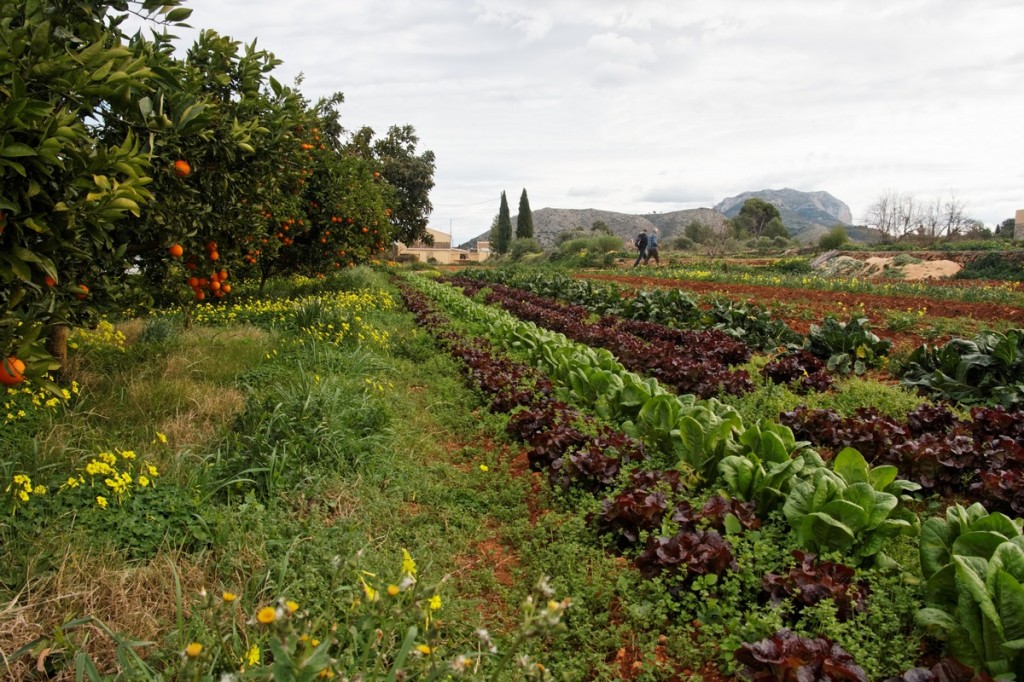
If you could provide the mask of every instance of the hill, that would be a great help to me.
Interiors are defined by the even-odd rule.
[[[715,210],[730,218],[738,214],[743,204],[747,199],[756,198],[770,203],[778,208],[783,223],[792,237],[802,242],[816,241],[820,236],[836,225],[843,225],[852,239],[859,241],[871,241],[869,233],[853,225],[852,213],[848,205],[825,191],[806,192],[787,188],[776,190],[769,189],[746,192],[724,199],[714,206]]]
[[[702,222],[715,228],[725,223],[726,217],[710,208],[689,209],[665,213],[643,214],[630,214],[594,209],[571,209],[543,208],[533,212],[534,234],[539,243],[546,248],[555,245],[560,234],[578,229],[589,233],[595,223],[602,222],[628,245],[643,228],[649,232],[657,227],[663,240],[682,233],[686,225],[693,221]],[[476,241],[489,239],[488,233],[483,233],[459,247],[468,248],[475,245]],[[511,224],[515,225],[517,216],[513,215]]]
[[[712,208],[689,209],[665,213],[633,214],[594,209],[570,209],[544,208],[533,212],[535,236],[544,248],[556,245],[559,234],[579,229],[589,233],[595,222],[602,222],[628,245],[641,229],[659,228],[663,241],[683,233],[687,224],[696,221],[716,228],[739,213],[744,201],[750,198],[758,198],[776,206],[791,237],[803,243],[815,242],[836,224],[844,226],[851,241],[860,242],[877,242],[880,238],[875,230],[852,224],[852,213],[847,204],[825,191],[806,192],[787,188],[776,190],[769,189],[747,192],[724,199]],[[487,240],[490,236],[486,232],[463,244],[460,248],[471,248],[479,240]],[[517,216],[512,216],[513,227]]]

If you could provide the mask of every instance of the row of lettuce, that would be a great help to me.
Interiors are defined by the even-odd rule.
[[[670,288],[636,290],[614,284],[596,284],[591,280],[573,278],[564,274],[516,269],[466,271],[466,276],[489,286],[502,284],[584,308],[590,314],[653,322],[677,329],[718,330],[759,350],[784,349],[772,366],[780,381],[808,389],[820,389],[822,363],[829,372],[862,374],[871,369],[885,369],[908,386],[915,386],[932,397],[968,405],[998,404],[1011,409],[1024,405],[1024,330],[1013,329],[1006,332],[984,331],[969,339],[955,338],[941,345],[921,345],[905,358],[890,358],[891,344],[873,333],[868,318],[854,315],[844,322],[832,317],[812,325],[807,335],[798,334],[760,305],[715,297],[703,302],[688,292]]]
[[[898,477],[903,463],[870,463],[858,449],[841,446],[829,462],[785,424],[768,420],[745,425],[738,411],[716,398],[668,392],[656,377],[643,377],[620,364],[611,351],[570,341],[563,333],[548,330],[466,297],[461,291],[423,278],[408,278],[404,295],[407,305],[464,364],[474,383],[492,396],[492,409],[510,412],[508,432],[526,444],[532,467],[546,471],[553,486],[599,496],[599,511],[588,514],[594,530],[676,598],[696,591],[715,600],[731,575],[765,569],[737,565],[734,549],[772,528],[784,528],[795,562],[776,556],[771,565],[785,568],[764,575],[763,592],[789,604],[787,613],[799,614],[802,607],[830,600],[839,620],[852,619],[873,604],[885,604],[886,594],[869,595],[866,576],[898,575],[920,601],[915,624],[943,641],[944,657],[928,669],[917,668],[893,679],[965,679],[1012,674],[1024,679],[1024,630],[1024,541],[1019,520],[976,503],[966,508],[957,504],[922,522],[918,514],[920,483]],[[842,670],[842,679],[868,679],[868,674],[839,644],[823,637],[797,635],[790,628],[796,620],[726,653],[744,676],[754,679],[822,678],[823,670]],[[978,429],[997,431],[1020,414],[992,411],[993,423]],[[911,562],[892,559],[910,544],[919,556]],[[1023,441],[1019,425],[1013,437],[999,436],[1019,449]],[[706,339],[699,352],[711,357],[714,341]],[[943,418],[936,412],[929,423],[924,412],[917,421],[932,424]],[[613,320],[590,326],[616,330]],[[901,629],[920,635],[908,621]],[[645,339],[657,340],[652,327]]]

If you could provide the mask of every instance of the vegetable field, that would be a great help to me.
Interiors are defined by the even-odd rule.
[[[262,293],[241,283],[230,303],[202,306],[187,318],[172,309],[73,331],[68,341],[73,385],[53,400],[20,384],[8,390],[3,438],[7,503],[0,568],[6,603],[0,641],[8,674],[19,679],[305,679],[339,677],[369,679],[964,679],[1022,676],[1018,624],[1024,597],[1021,479],[1024,475],[1021,331],[976,317],[965,334],[911,345],[874,314],[904,307],[896,294],[885,309],[847,304],[797,326],[774,301],[815,300],[814,289],[736,298],[706,294],[679,278],[611,283],[544,268],[440,273],[382,265],[318,279],[272,279]],[[925,311],[914,322],[922,339],[938,316]]]

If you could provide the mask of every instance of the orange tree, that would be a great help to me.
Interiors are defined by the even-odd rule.
[[[134,2],[89,0],[58,2],[51,0],[0,0],[0,357],[19,357],[28,365],[24,375],[38,379],[55,366],[43,343],[49,334],[70,324],[86,322],[113,303],[120,290],[126,246],[117,236],[119,226],[139,215],[143,206],[151,200],[149,164],[138,136],[130,132],[99,142],[96,128],[112,106],[126,107],[150,87],[155,75],[144,57],[127,44],[118,26],[127,11],[171,23],[184,20],[190,13],[175,0]],[[61,350],[58,334],[54,348]]]
[[[304,103],[298,93],[277,83],[269,74],[280,63],[272,54],[209,31],[203,31],[182,60],[174,59],[168,36],[158,36],[145,46],[153,63],[159,63],[159,91],[151,98],[144,98],[140,107],[109,118],[106,131],[115,138],[129,130],[146,137],[145,149],[154,161],[152,191],[160,198],[145,209],[137,222],[122,237],[130,242],[129,257],[139,271],[142,288],[161,303],[220,298],[231,290],[223,276],[237,277],[254,258],[277,249],[275,244],[261,242],[274,215],[297,212],[301,203],[299,192],[305,172],[293,130],[302,118]]]

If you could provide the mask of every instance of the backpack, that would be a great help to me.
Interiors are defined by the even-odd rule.
[[[642,237],[638,234],[634,240],[634,245],[635,249],[640,247],[642,242],[641,241]]]

